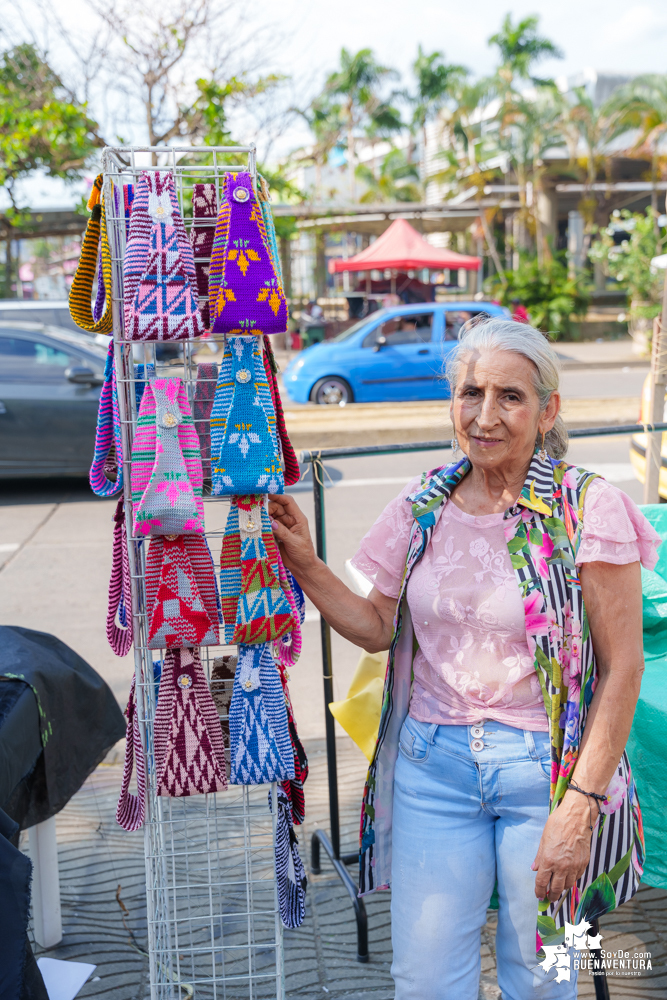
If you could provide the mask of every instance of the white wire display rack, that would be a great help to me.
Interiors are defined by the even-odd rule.
[[[103,153],[103,191],[112,265],[113,334],[123,446],[125,508],[132,584],[132,603],[138,719],[147,762],[147,792],[145,837],[148,943],[150,966],[151,1000],[192,996],[228,1000],[284,1000],[283,944],[274,869],[274,839],[276,815],[276,786],[230,786],[226,792],[179,798],[157,797],[153,756],[153,726],[157,688],[154,678],[153,651],[147,648],[148,627],[145,598],[144,575],[147,542],[132,541],[130,473],[130,456],[137,415],[135,365],[152,366],[156,376],[183,378],[193,404],[198,362],[221,362],[223,337],[168,342],[171,356],[165,357],[164,342],[125,342],[123,324],[123,260],[126,237],[123,185],[136,184],[143,171],[171,171],[186,229],[192,225],[191,193],[193,183],[215,183],[218,202],[224,173],[246,169],[257,183],[255,148],[247,147],[107,147]],[[217,567],[229,502],[212,497],[205,487],[206,536]],[[201,660],[209,681],[214,657],[236,652],[235,647],[212,646],[201,648]],[[215,225],[216,219],[197,219],[197,225]],[[269,812],[267,788],[274,806]]]

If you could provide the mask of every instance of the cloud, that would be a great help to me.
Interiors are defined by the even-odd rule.
[[[650,39],[655,43],[656,35],[667,34],[667,16],[648,4],[636,4],[602,27],[601,34],[601,40],[603,48],[625,48],[629,45]]]

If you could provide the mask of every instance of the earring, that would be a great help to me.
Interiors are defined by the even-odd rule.
[[[456,435],[451,440],[452,457],[456,457],[460,449],[460,448]]]
[[[545,447],[545,439],[546,435],[544,431],[542,434],[542,443],[541,448],[538,453],[538,458],[542,461],[546,461],[548,457]]]

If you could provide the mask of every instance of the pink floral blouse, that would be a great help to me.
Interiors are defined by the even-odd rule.
[[[511,539],[517,519],[503,520],[503,513],[476,517],[466,514],[450,501],[445,507],[426,552],[411,576],[406,593],[419,649],[414,660],[414,679],[409,714],[417,720],[429,723],[468,725],[485,718],[532,731],[548,731],[548,721],[531,651],[527,644],[525,611],[507,549],[506,534]],[[625,493],[600,478],[591,483],[584,502],[584,522],[577,564],[593,561],[623,564],[639,561],[650,570],[655,565],[660,538],[633,501]],[[387,507],[363,539],[351,563],[388,597],[398,597],[412,522],[411,506],[404,499],[420,487],[420,477],[415,477]]]

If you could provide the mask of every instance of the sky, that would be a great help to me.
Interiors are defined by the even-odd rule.
[[[514,20],[533,13],[540,16],[540,31],[562,49],[565,58],[546,60],[537,67],[540,76],[572,75],[586,68],[624,73],[667,72],[667,3],[654,0],[634,3],[627,0],[514,0],[499,5],[495,0],[439,0],[411,0],[267,0],[252,0],[252,10],[258,24],[271,24],[262,53],[262,72],[282,72],[293,79],[284,92],[286,100],[305,105],[321,86],[326,75],[334,69],[342,46],[355,51],[363,47],[371,47],[380,61],[399,70],[408,82],[409,69],[420,43],[426,51],[442,50],[448,61],[464,64],[477,76],[493,70],[497,53],[487,45],[487,38],[498,29],[506,12],[511,12]],[[284,155],[308,142],[308,133],[295,119],[273,148],[273,156]],[[51,0],[53,8],[67,20],[73,18],[82,23],[91,17],[82,0]],[[0,0],[0,11],[7,8],[8,0]]]

